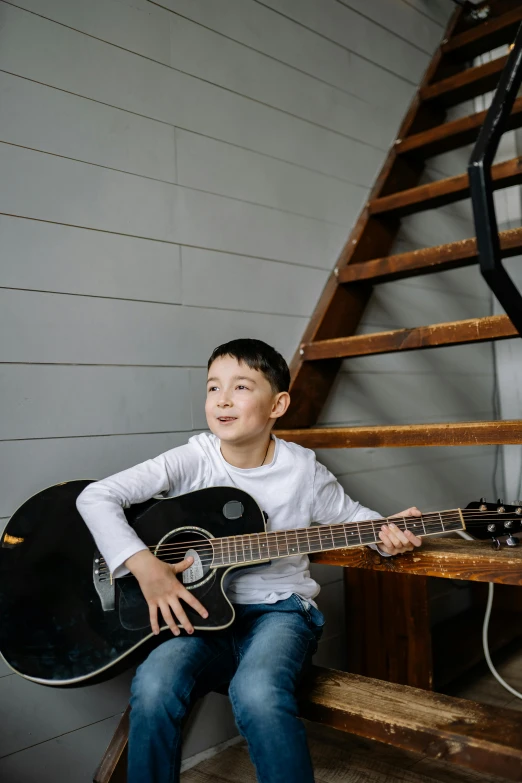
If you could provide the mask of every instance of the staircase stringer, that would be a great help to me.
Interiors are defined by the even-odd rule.
[[[339,271],[349,265],[388,255],[401,225],[400,217],[387,215],[370,215],[369,205],[373,200],[417,185],[424,170],[426,161],[397,154],[396,148],[406,136],[442,124],[447,111],[422,103],[421,92],[427,87],[441,66],[443,47],[458,27],[463,11],[458,7],[452,15],[439,46],[434,54],[405,116],[365,205],[341,252],[334,269],[328,279],[297,350],[290,364],[292,403],[288,412],[277,422],[276,429],[306,428],[315,425],[343,360],[334,359],[318,363],[303,361],[303,345],[312,341],[354,336],[372,292],[371,283],[348,287],[338,284]]]

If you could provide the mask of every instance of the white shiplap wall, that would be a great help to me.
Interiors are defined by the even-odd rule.
[[[450,0],[165,0],[156,5],[143,0],[20,0],[0,3],[0,380],[2,395],[0,443],[0,517],[4,523],[25,498],[47,485],[76,477],[102,477],[182,443],[206,425],[202,412],[204,367],[214,346],[240,335],[262,338],[291,358],[340,249],[356,219],[452,9]],[[63,692],[28,684],[4,668],[0,673],[1,722],[0,775],[4,780],[88,782],[128,697],[129,674],[102,686]],[[431,421],[489,417],[492,361],[486,346],[347,361],[321,418],[323,424]],[[493,457],[489,449],[328,451],[320,454],[353,496],[387,514],[415,503],[425,508],[463,502],[462,493],[487,481]],[[378,287],[360,329],[370,331],[484,314],[489,299],[470,269]],[[473,233],[465,204],[405,220],[397,250],[446,241]],[[324,587],[319,600],[329,620],[317,661],[343,666],[341,573],[334,568],[314,568]],[[185,745],[185,758],[236,733],[226,699],[213,694],[206,699],[191,722]],[[464,156],[455,153],[431,161],[427,177],[460,172]]]

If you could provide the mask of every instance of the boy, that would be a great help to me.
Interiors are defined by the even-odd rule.
[[[290,374],[284,358],[263,341],[241,338],[217,347],[209,360],[205,411],[210,432],[192,436],[187,444],[87,487],[78,499],[78,507],[115,577],[133,572],[149,605],[152,632],[157,635],[164,622],[175,636],[159,645],[138,669],[132,685],[128,783],[171,783],[179,780],[181,727],[183,718],[196,698],[217,687],[227,685],[238,729],[247,741],[260,783],[313,783],[313,773],[303,725],[298,718],[295,694],[296,684],[315,653],[325,619],[313,600],[320,588],[309,574],[306,555],[276,559],[271,565],[241,570],[226,589],[237,615],[233,624],[225,630],[195,634],[183,608],[182,600],[205,618],[207,611],[175,576],[192,564],[190,557],[174,567],[154,557],[127,523],[122,509],[157,495],[174,496],[211,486],[236,486],[253,495],[268,516],[269,530],[305,527],[313,521],[325,524],[345,521],[380,518],[379,514],[351,500],[332,474],[317,460],[313,451],[270,435],[273,424],[288,409]],[[389,524],[380,531],[382,554],[393,555],[421,545],[420,539]],[[399,515],[419,516],[421,512],[412,507]]]

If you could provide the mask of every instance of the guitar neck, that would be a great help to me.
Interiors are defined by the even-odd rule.
[[[212,566],[247,564],[303,554],[308,554],[350,547],[356,547],[373,543],[382,543],[379,537],[380,528],[391,521],[402,531],[411,530],[418,538],[466,529],[460,508],[452,510],[428,513],[418,517],[398,517],[323,525],[211,539],[213,554]]]

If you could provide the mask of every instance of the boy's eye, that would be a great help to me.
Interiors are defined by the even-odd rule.
[[[248,387],[247,387],[243,385],[239,385],[237,388],[242,389],[247,389],[248,391]]]

